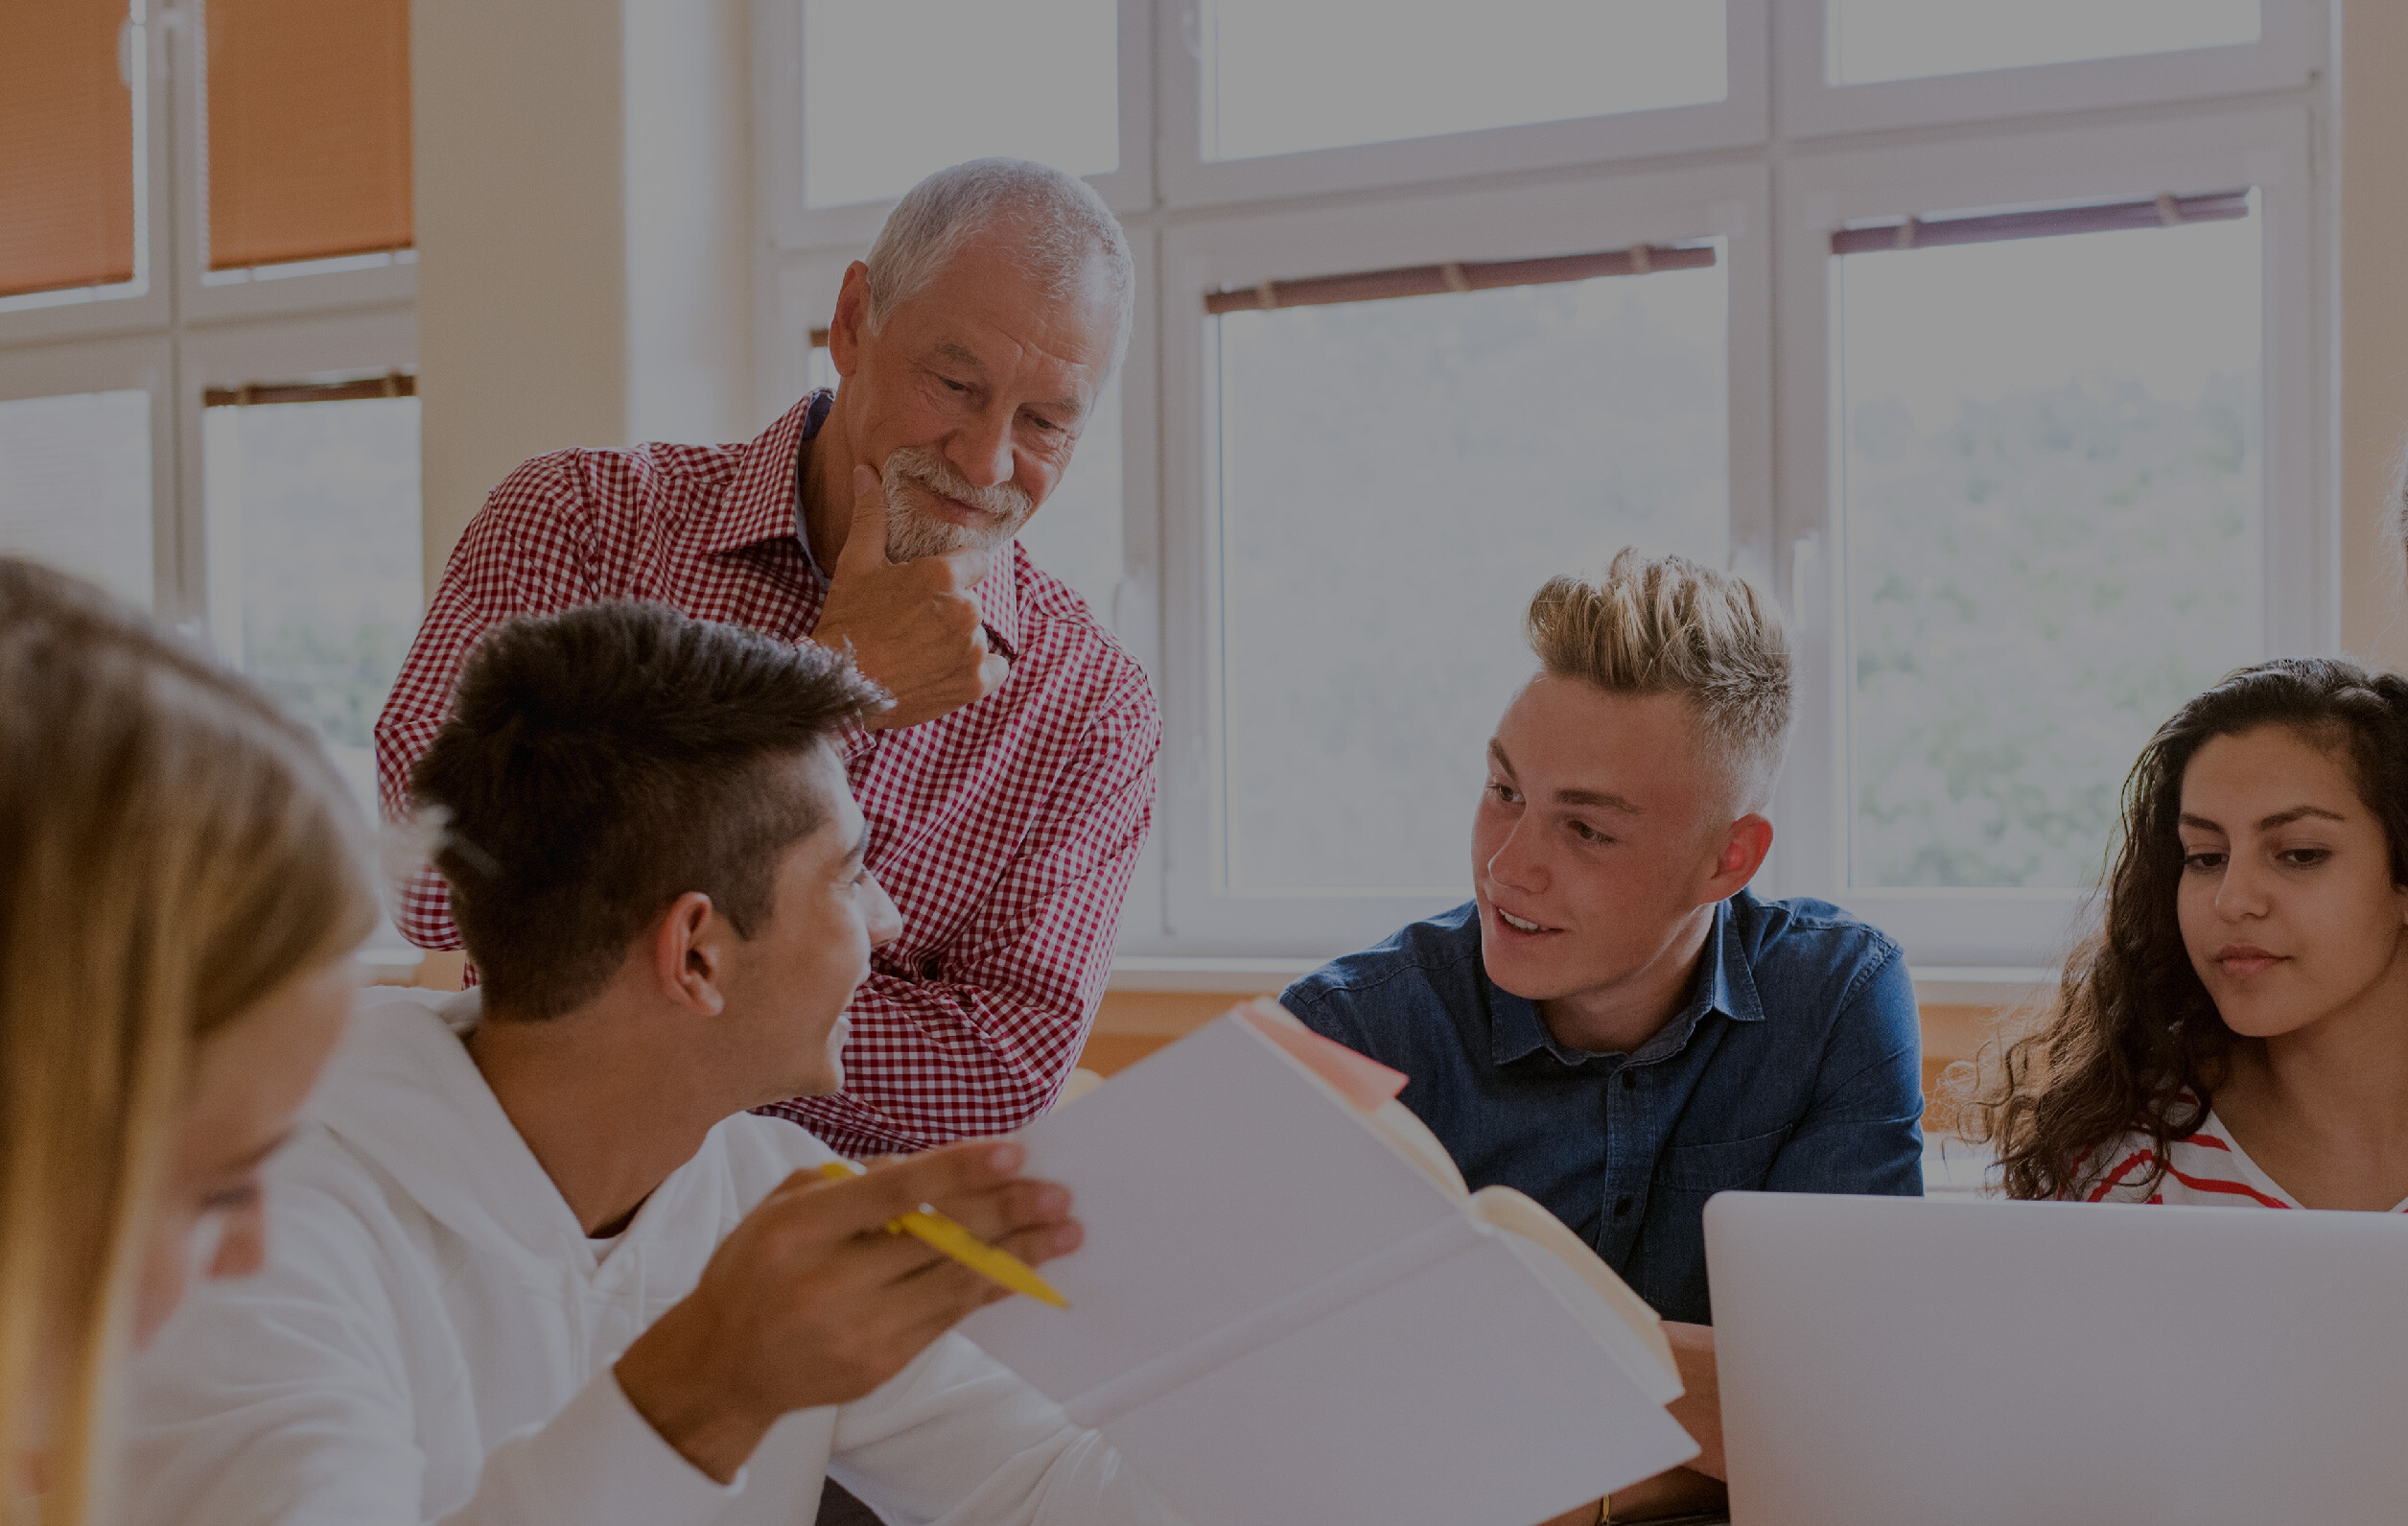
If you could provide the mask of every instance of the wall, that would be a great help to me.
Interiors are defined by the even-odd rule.
[[[2408,159],[2408,94],[2399,84],[2408,74],[2408,5],[2396,0],[2337,0],[2341,25],[2337,198],[2339,209],[2339,423],[2343,523],[2342,629],[2344,649],[2394,668],[2408,669],[2408,619],[2397,592],[2398,560],[2380,534],[2394,461],[2408,429],[2408,194],[2403,194],[2403,161]]]
[[[750,434],[751,223],[749,11],[740,0],[419,0],[412,7],[412,79],[425,544],[430,590],[457,536],[494,485],[526,458],[569,445],[617,445],[636,438],[736,439]]]

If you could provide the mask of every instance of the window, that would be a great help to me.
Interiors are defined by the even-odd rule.
[[[126,389],[0,402],[0,552],[33,557],[99,582],[120,597],[146,608],[152,603],[153,569],[150,392]]]
[[[1495,288],[1437,293],[1269,310],[1233,306],[1214,317],[1227,882],[1232,894],[1414,895],[1459,899],[1471,880],[1464,834],[1484,769],[1481,742],[1530,664],[1518,626],[1530,595],[1552,574],[1606,560],[1625,542],[1723,563],[1728,548],[1725,266],[1705,247],[1658,253],[1703,257],[1690,268]]]
[[[1207,160],[1227,160],[1722,101],[1727,87],[1724,7],[1696,0],[1491,0],[1471,27],[1451,16],[1435,25],[1370,13],[1346,0],[1209,0],[1202,9],[1203,154]]]
[[[45,305],[137,289],[146,273],[145,124],[152,99],[130,65],[144,55],[140,6],[129,12],[125,0],[58,0],[11,12],[8,44],[0,56],[0,307]]]
[[[2224,672],[2266,655],[2262,612],[2261,227],[2244,193],[2166,200],[2197,222],[2163,226],[2155,203],[1929,222],[1928,232],[1980,223],[1981,242],[1881,250],[1897,236],[1880,226],[1839,261],[1836,345],[1844,518],[1851,884],[2078,888],[2096,880],[2116,824],[2122,775],[2161,719]],[[2089,213],[2147,218],[2139,229],[2028,237]]]
[[[1850,84],[2255,43],[2261,35],[2260,0],[2021,0],[2010,6],[1982,0],[1828,0],[1830,83]]]
[[[246,269],[382,255],[409,247],[411,238],[408,0],[350,0],[333,7],[315,0],[205,0],[207,280],[240,279]]]
[[[412,640],[424,606],[418,411],[409,377],[395,375],[358,382],[212,388],[205,396],[203,449],[213,643],[292,716],[316,733],[370,820],[378,813],[371,731]],[[403,942],[387,923],[371,945],[400,951]]]
[[[365,804],[372,798],[366,733],[420,617],[421,571],[411,240],[407,0],[47,0],[12,11],[0,58],[0,548],[78,572],[218,646],[318,734]],[[391,960],[411,959],[388,927],[377,938]]]
[[[803,12],[805,192],[807,206],[825,207],[893,199],[931,171],[966,159],[997,154],[1032,158],[1083,175],[1106,174],[1120,167],[1116,24],[1114,0],[1038,0],[1033,4],[998,6],[976,0],[807,0]]]
[[[1798,714],[1761,892],[1830,898],[1898,935],[1919,969],[2029,969],[2054,960],[2107,852],[2122,772],[2171,707],[2233,664],[2334,646],[2337,527],[2328,448],[2327,156],[2309,153],[2333,105],[2327,0],[1503,0],[1471,15],[1382,12],[1327,0],[1119,0],[1116,156],[1078,159],[1124,220],[1140,263],[1139,317],[1111,432],[1099,417],[1061,495],[1031,526],[1032,555],[1110,599],[1116,635],[1148,664],[1165,711],[1161,808],[1121,931],[1127,956],[1317,959],[1361,946],[1462,895],[1482,742],[1528,666],[1517,619],[1545,575],[1595,568],[1622,545],[1704,557],[1761,579],[1788,613]],[[763,207],[778,245],[762,331],[783,336],[766,408],[801,388],[806,343],[889,202],[829,207],[773,168]],[[773,154],[842,156],[860,80],[820,80],[804,31],[820,0],[765,0],[799,66],[760,106]],[[923,27],[916,55],[936,72],[975,66],[982,35]],[[1101,55],[1077,54],[1059,106],[1100,99]],[[891,199],[914,172],[900,167],[859,195]]]

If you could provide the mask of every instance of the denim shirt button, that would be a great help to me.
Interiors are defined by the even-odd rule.
[[[1633,1196],[1626,1194],[1617,1197],[1614,1207],[1614,1213],[1617,1218],[1627,1216],[1635,1205],[1635,1200]]]
[[[1628,1068],[1625,1068],[1621,1074],[1621,1084],[1626,1090],[1635,1089],[1638,1083],[1636,1072]]]

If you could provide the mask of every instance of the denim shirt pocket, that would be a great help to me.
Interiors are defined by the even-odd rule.
[[[1654,1180],[1659,1188],[1708,1195],[1726,1189],[1760,1189],[1790,1131],[1786,1127],[1737,1140],[1664,1147],[1658,1158]]]

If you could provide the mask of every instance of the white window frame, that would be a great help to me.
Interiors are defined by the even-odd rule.
[[[2265,0],[2258,43],[1845,86],[1825,82],[1824,0],[1728,0],[1728,96],[1718,104],[1213,163],[1202,161],[1197,0],[1121,0],[1122,170],[1150,174],[1106,187],[1143,269],[1135,337],[1123,373],[1126,574],[1113,601],[1117,633],[1154,674],[1165,714],[1161,810],[1120,925],[1121,968],[1156,984],[1225,975],[1253,990],[1277,972],[1356,948],[1430,907],[1412,899],[1233,898],[1217,888],[1215,690],[1207,378],[1202,368],[1202,290],[1300,275],[1725,234],[1731,269],[1731,547],[1735,569],[1765,577],[1795,613],[1800,714],[1761,892],[1829,895],[1900,935],[1929,990],[1955,998],[2039,974],[2060,955],[2078,893],[1982,891],[1874,897],[1846,888],[1833,850],[1844,841],[1832,620],[1838,572],[1829,434],[1828,232],[1839,219],[2256,184],[2266,235],[2266,607],[2272,649],[2319,652],[2335,646],[2339,521],[2333,400],[2331,0]],[[760,372],[764,418],[801,395],[807,329],[824,324],[844,265],[866,247],[891,202],[804,213],[801,191],[800,0],[755,0],[758,202],[770,256],[757,266],[767,344]],[[1746,210],[1735,228],[1691,215],[1651,222],[1643,207],[1739,201]]]
[[[822,207],[809,206],[804,148],[805,8],[811,0],[755,0],[751,22],[757,66],[756,160],[764,169],[760,208],[773,247],[780,252],[868,247],[897,198]],[[1086,177],[1114,211],[1125,214],[1146,211],[1155,202],[1152,82],[1153,0],[1117,0],[1117,64],[1119,164],[1113,171]]]
[[[1840,85],[1829,83],[1825,24],[1829,0],[1783,0],[1777,9],[1777,70],[1782,131],[1796,137],[2057,113],[2305,87],[2313,82],[2329,58],[2331,22],[2325,0],[2262,0],[2260,38],[2255,43]]]
[[[1787,168],[1781,209],[1782,526],[1798,670],[1797,721],[1774,821],[1778,835],[1768,881],[1776,893],[1831,899],[1893,934],[1921,966],[2030,966],[2056,956],[2091,894],[2088,890],[1851,887],[1846,850],[1852,816],[1846,757],[1845,565],[1831,331],[1831,232],[1849,223],[1973,208],[2256,187],[2263,236],[2263,599],[2269,653],[2324,653],[2338,649],[2339,539],[2327,455],[2315,421],[2327,415],[2326,346],[2319,340],[2316,193],[2310,172],[2311,119],[2304,107],[2210,111],[2118,125],[2017,130],[1951,143],[1890,146],[1795,157]]]
[[[219,272],[208,270],[207,167],[205,158],[207,0],[184,0],[177,12],[182,61],[175,105],[175,273],[178,316],[192,322],[260,317],[273,317],[307,310],[415,300],[415,249],[287,263]]]
[[[132,0],[145,67],[137,225],[141,279],[126,287],[62,299],[0,299],[0,401],[138,387],[151,391],[154,613],[200,637],[211,629],[213,600],[206,515],[201,398],[206,386],[299,381],[415,369],[415,255],[365,257],[269,268],[268,277],[227,282],[204,280],[202,112],[206,105],[200,1]]]
[[[107,334],[80,341],[0,345],[0,403],[104,392],[140,390],[149,393],[150,473],[152,499],[152,612],[171,622],[187,619],[192,609],[182,580],[185,532],[175,499],[176,434],[173,347],[159,335]]]
[[[171,38],[179,22],[173,9],[162,14],[156,0],[129,0],[129,21],[121,41],[121,61],[129,77],[135,105],[134,224],[135,273],[131,281],[103,286],[0,296],[0,345],[158,328],[170,322],[173,315],[170,127],[172,109]]]
[[[1360,269],[1544,256],[1721,236],[1727,243],[1731,541],[1734,563],[1768,566],[1771,533],[1769,279],[1766,174],[1756,164],[1388,200],[1336,210],[1306,208],[1178,224],[1165,233],[1161,339],[1165,479],[1165,609],[1162,677],[1166,736],[1157,833],[1174,870],[1165,888],[1167,917],[1159,938],[1124,934],[1130,952],[1200,951],[1264,956],[1309,955],[1357,947],[1469,896],[1468,856],[1461,893],[1326,898],[1240,894],[1225,884],[1217,524],[1205,291]],[[1475,799],[1431,805],[1460,807],[1467,834]],[[1476,748],[1479,738],[1447,740]]]
[[[1722,101],[1217,162],[1203,157],[1202,0],[1166,0],[1157,46],[1162,84],[1159,136],[1164,204],[1199,207],[1574,166],[1676,153],[1731,148],[1762,142],[1767,129],[1770,0],[1726,0],[1726,95]]]
[[[414,370],[417,362],[415,315],[408,306],[388,306],[330,315],[311,314],[201,329],[179,346],[175,401],[180,434],[192,447],[180,453],[178,493],[199,550],[199,600],[218,650],[230,653],[239,645],[224,639],[230,623],[237,630],[243,615],[238,540],[229,543],[206,513],[206,389],[285,379],[351,380]]]

